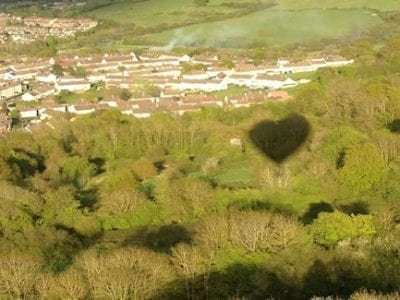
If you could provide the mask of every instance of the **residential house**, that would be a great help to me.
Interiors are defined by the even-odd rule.
[[[0,81],[0,99],[9,99],[22,94],[23,90],[23,86],[21,82],[16,80],[12,80],[14,81]]]
[[[93,104],[75,104],[77,105],[72,105],[68,106],[68,112],[70,112],[79,115],[84,115],[93,113],[96,109],[96,106]]]
[[[181,80],[171,80],[166,82],[166,86],[175,89],[180,90],[184,90],[205,91],[209,92],[227,89],[228,85],[227,84],[224,80],[219,79],[199,80],[195,80],[183,79]]]
[[[282,76],[278,75],[259,75],[254,79],[253,88],[263,88],[272,89],[287,88],[297,86],[298,84],[297,82],[290,78],[286,78]]]
[[[55,87],[56,91],[59,92],[63,90],[69,91],[72,92],[83,92],[88,90],[92,87],[89,81],[83,78],[67,78],[63,77],[65,78],[61,78],[56,82]]]
[[[186,73],[183,74],[182,77],[183,80],[205,80],[209,79],[209,76],[207,72],[200,70],[196,70]]]
[[[38,109],[34,108],[22,108],[24,109],[19,109],[19,113],[21,118],[24,119],[28,119],[37,118],[39,116],[39,112]]]
[[[284,101],[290,99],[291,97],[287,91],[277,90],[273,90],[275,91],[270,91],[267,96],[270,100]]]
[[[244,86],[251,87],[253,86],[254,76],[255,75],[247,74],[237,74],[235,73],[228,76],[224,79],[227,84],[227,85],[231,85]]]
[[[57,76],[54,74],[50,72],[44,72],[37,74],[36,77],[35,76],[36,81],[46,83],[51,83],[55,84],[57,80]]]

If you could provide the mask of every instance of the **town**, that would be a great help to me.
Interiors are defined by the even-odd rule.
[[[40,39],[44,39],[48,37],[64,38],[73,36],[78,32],[83,32],[95,27],[98,25],[98,21],[88,18],[49,18],[32,16],[28,17],[24,17],[16,16],[4,13],[0,13],[0,42],[3,43],[9,42],[26,43]]]
[[[28,60],[3,65],[0,70],[3,79],[0,85],[0,96],[8,109],[3,109],[3,114],[8,111],[29,123],[37,123],[67,112],[79,115],[89,114],[97,110],[111,108],[119,110],[121,113],[139,118],[145,118],[156,112],[170,112],[180,114],[191,111],[195,111],[207,106],[222,107],[248,107],[253,104],[260,104],[267,100],[283,101],[292,97],[286,90],[309,82],[309,79],[293,80],[291,76],[315,71],[321,68],[342,66],[351,64],[355,61],[336,56],[314,59],[293,63],[285,59],[279,59],[276,64],[263,64],[258,66],[242,60],[233,61],[231,68],[224,66],[218,57],[161,55],[157,56],[139,56],[134,53],[129,54],[96,56],[90,57],[64,57],[36,60]],[[104,99],[81,100],[74,103],[63,101],[56,101],[63,95],[81,95],[91,90],[114,89],[115,93]],[[233,87],[243,87],[246,91],[236,95],[218,94],[219,91],[226,91]],[[9,121],[2,121],[2,133],[12,128]],[[130,94],[131,90],[141,90],[139,94]]]

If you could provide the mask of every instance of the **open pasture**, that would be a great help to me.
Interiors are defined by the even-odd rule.
[[[367,10],[359,9],[355,10],[314,10],[292,11],[275,11],[265,10],[241,17],[215,22],[197,24],[146,36],[145,43],[174,46],[185,46],[225,47],[234,48],[271,45],[286,45],[296,43],[312,42],[327,39],[333,39],[352,36],[356,37],[369,28],[380,24],[382,21],[379,17]]]

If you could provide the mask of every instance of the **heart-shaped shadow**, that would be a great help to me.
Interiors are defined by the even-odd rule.
[[[400,133],[400,119],[396,119],[394,120],[388,124],[387,123],[387,128],[393,133]]]
[[[303,116],[296,114],[290,114],[287,118],[277,121],[266,120],[258,123],[252,128],[249,134],[252,141],[268,158],[279,164],[281,163],[298,150],[306,140],[310,132],[310,126],[308,121]]]

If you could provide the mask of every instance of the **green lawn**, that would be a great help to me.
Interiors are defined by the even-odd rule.
[[[193,0],[148,0],[136,3],[122,2],[118,2],[110,6],[102,7],[89,12],[90,15],[96,18],[115,21],[121,23],[133,23],[140,26],[156,26],[162,24],[175,24],[185,22],[201,22],[211,17],[217,17],[222,18],[230,13],[243,11],[245,7],[231,7],[223,4],[230,1],[216,0],[212,0],[208,6],[197,6]],[[241,2],[244,3],[255,3],[258,1],[252,0],[235,0],[236,4]]]
[[[396,10],[400,9],[400,0],[325,0],[321,1],[313,0],[210,0],[207,6],[197,6],[194,0],[145,0],[143,1],[116,1],[110,5],[97,8],[84,13],[95,18],[119,23],[115,33],[109,34],[110,38],[104,40],[105,44],[101,47],[113,47],[117,49],[129,49],[133,46],[140,45],[166,45],[188,47],[221,47],[234,48],[261,47],[273,45],[279,46],[297,43],[306,43],[345,37],[360,37],[359,33],[383,22],[379,15],[370,9],[383,11]],[[141,35],[146,32],[153,32],[147,35]],[[272,3],[277,4],[267,8]]]
[[[221,19],[234,12],[238,13],[245,12],[246,6],[239,4],[272,3],[277,4],[269,9],[273,11],[280,10],[288,11],[293,10],[316,9],[376,9],[381,11],[400,10],[400,1],[396,0],[313,0],[263,0],[259,1],[255,0],[237,0],[233,1],[221,0],[210,0],[207,6],[200,7],[195,4],[194,0],[147,0],[145,1],[132,2],[126,1],[117,1],[113,4],[94,9],[87,13],[96,18],[115,21],[121,23],[133,23],[140,26],[156,26],[162,24],[176,24],[184,22],[195,22],[199,23],[211,17],[218,17]],[[234,6],[229,4],[234,2]]]
[[[153,43],[162,45],[170,43],[175,46],[196,46],[221,47],[243,47],[263,45],[281,45],[310,42],[326,39],[338,38],[351,35],[366,30],[370,27],[382,23],[381,19],[370,12],[362,9],[357,9],[353,10],[315,10],[293,11],[275,11],[265,10],[237,18],[215,22],[211,22],[188,26],[174,30],[170,30],[147,36],[145,42]]]
[[[342,8],[346,9],[353,8],[363,8],[376,9],[382,11],[387,11],[396,10],[400,9],[400,1],[396,0],[321,0],[277,0],[277,5],[272,9],[287,10],[316,9]]]

